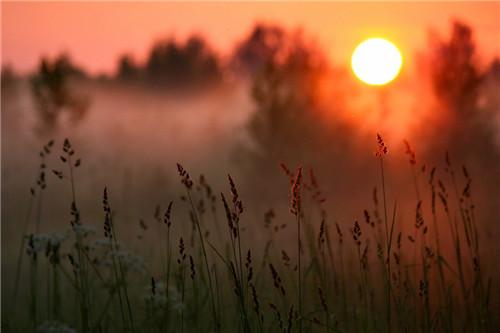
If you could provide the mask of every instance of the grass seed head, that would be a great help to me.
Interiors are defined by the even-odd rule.
[[[381,135],[378,132],[377,135],[377,149],[375,153],[376,156],[381,158],[388,153],[388,150]]]
[[[302,167],[299,167],[297,170],[295,179],[292,186],[291,191],[291,198],[290,211],[293,215],[297,216],[300,214],[301,208],[301,191],[302,171]]]

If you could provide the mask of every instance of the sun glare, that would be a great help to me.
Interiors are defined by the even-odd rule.
[[[400,52],[396,46],[388,40],[381,38],[371,38],[364,41],[357,46],[352,55],[351,62],[351,66],[353,71],[358,78],[365,83],[371,85],[384,85],[395,79],[399,73],[402,65],[402,57]]]

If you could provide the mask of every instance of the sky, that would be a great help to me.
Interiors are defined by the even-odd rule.
[[[376,36],[388,38],[400,48],[407,64],[411,64],[417,51],[425,50],[430,29],[436,31],[443,36],[448,36],[452,19],[459,19],[473,27],[482,62],[487,63],[494,57],[500,55],[500,2],[388,2],[384,3],[366,2],[269,3],[257,2],[174,2],[1,2],[2,52],[2,65],[9,64],[18,72],[25,73],[34,69],[42,56],[54,56],[62,52],[68,53],[74,62],[93,74],[115,72],[117,57],[124,53],[131,53],[137,61],[143,61],[154,41],[171,36],[181,40],[193,33],[202,34],[220,55],[228,55],[233,45],[246,36],[256,22],[277,23],[292,29],[302,27],[307,35],[315,39],[327,53],[334,64],[347,65],[353,50],[364,38]]]

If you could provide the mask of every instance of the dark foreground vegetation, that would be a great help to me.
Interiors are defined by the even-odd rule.
[[[7,332],[194,332],[200,331],[225,332],[493,332],[498,326],[498,318],[491,306],[492,280],[481,256],[481,242],[472,191],[472,180],[465,166],[456,166],[447,154],[438,179],[435,168],[417,170],[415,153],[408,144],[409,176],[414,177],[416,197],[414,219],[401,219],[397,203],[386,199],[386,183],[391,174],[383,165],[390,156],[382,137],[378,134],[372,168],[379,169],[379,185],[373,191],[373,206],[363,212],[364,220],[354,220],[347,229],[336,223],[335,213],[327,215],[321,183],[310,170],[281,166],[290,183],[288,217],[278,224],[275,220],[276,211],[269,210],[260,222],[246,218],[246,212],[253,208],[246,207],[239,194],[237,181],[228,175],[228,186],[220,194],[213,191],[203,176],[196,180],[178,163],[177,168],[185,193],[163,207],[156,207],[154,222],[141,220],[139,243],[123,243],[120,235],[131,227],[113,210],[113,193],[102,190],[102,221],[87,221],[78,201],[78,173],[81,160],[71,143],[66,139],[61,150],[51,140],[40,152],[40,167],[24,222],[24,235],[20,243],[14,290],[3,290],[3,296],[12,299],[11,307],[3,310],[2,328]],[[39,208],[46,199],[46,177],[57,177],[69,187],[68,229],[48,234],[36,233],[40,226]],[[62,164],[46,165],[46,156],[59,153]],[[27,285],[20,284],[22,273],[29,276]],[[250,233],[258,233],[261,241],[253,241]],[[426,183],[426,188],[418,188],[417,183]]]

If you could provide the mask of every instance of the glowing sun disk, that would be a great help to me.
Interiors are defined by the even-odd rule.
[[[388,40],[381,38],[371,38],[364,41],[357,46],[352,55],[351,62],[351,66],[354,73],[360,80],[370,85],[384,85],[394,80],[399,73],[402,65],[402,57],[400,52],[396,46]]]

